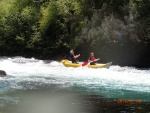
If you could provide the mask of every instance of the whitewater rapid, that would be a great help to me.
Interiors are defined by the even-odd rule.
[[[13,91],[19,90],[36,89],[40,87],[47,87],[53,84],[59,85],[59,87],[65,88],[74,87],[76,86],[80,88],[80,87],[83,89],[78,89],[85,93],[90,94],[94,94],[103,96],[107,98],[117,98],[136,99],[140,99],[143,101],[150,101],[150,69],[137,69],[133,67],[122,67],[114,65],[113,65],[108,69],[103,68],[101,69],[92,69],[85,67],[74,68],[68,67],[64,67],[62,63],[59,61],[43,60],[39,60],[34,58],[12,57],[14,58],[2,57],[0,59],[0,70],[2,70],[6,71],[8,77],[0,78],[0,93],[1,97],[0,100],[4,99],[6,93]]]

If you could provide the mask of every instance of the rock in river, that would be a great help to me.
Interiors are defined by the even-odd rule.
[[[2,70],[0,70],[0,77],[2,77],[6,76],[6,72]]]

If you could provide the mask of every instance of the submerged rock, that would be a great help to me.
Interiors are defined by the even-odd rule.
[[[6,72],[2,70],[0,70],[0,77],[2,77],[6,76]]]

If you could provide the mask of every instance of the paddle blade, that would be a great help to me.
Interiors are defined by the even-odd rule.
[[[81,65],[84,66],[85,66],[89,63],[87,62],[85,62]]]

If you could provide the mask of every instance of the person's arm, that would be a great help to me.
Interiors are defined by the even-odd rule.
[[[97,61],[101,59],[99,58],[98,58],[93,61]]]
[[[91,61],[90,56],[88,59],[88,63],[92,62]]]
[[[75,59],[79,57],[81,55],[79,54],[74,56]]]
[[[101,59],[99,58],[98,58],[92,61],[90,60],[87,61],[90,63],[95,62]]]

